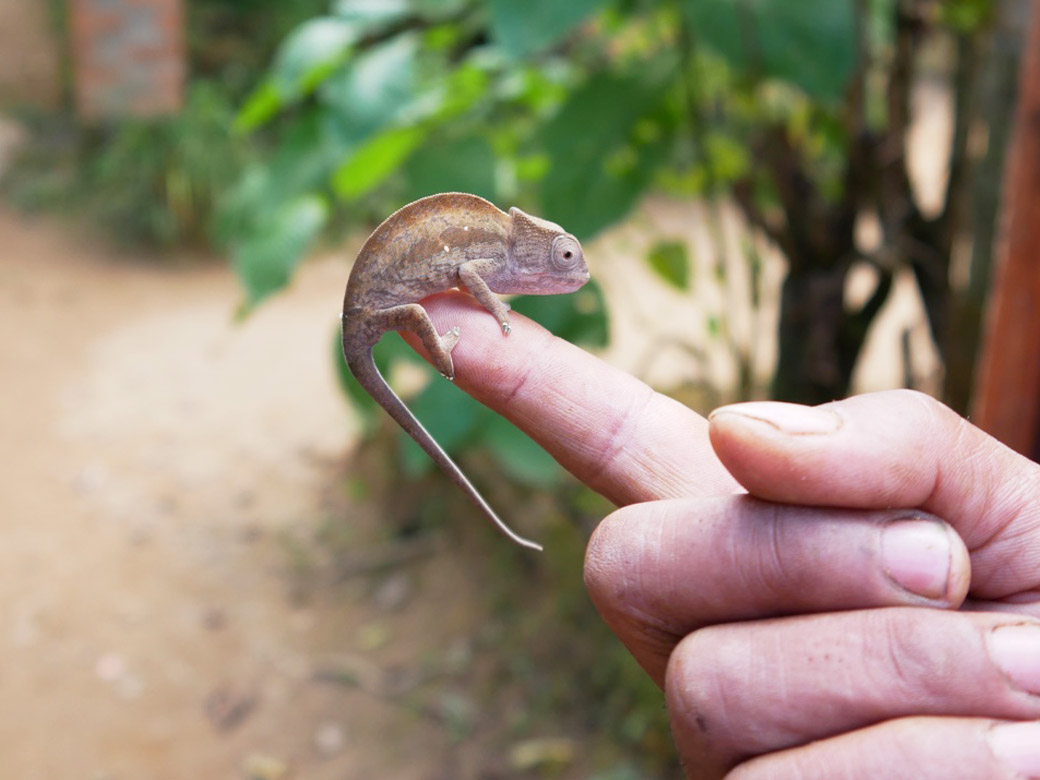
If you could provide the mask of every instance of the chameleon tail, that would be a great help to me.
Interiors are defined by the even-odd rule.
[[[451,479],[461,488],[503,534],[520,546],[540,551],[542,546],[517,534],[499,517],[446,452],[440,446],[387,383],[376,366],[370,349],[355,359],[347,357],[347,365],[357,380],[387,412],[416,442]]]

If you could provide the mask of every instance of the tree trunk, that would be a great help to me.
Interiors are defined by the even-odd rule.
[[[849,262],[837,261],[829,267],[809,264],[800,269],[792,268],[783,283],[780,302],[779,355],[771,395],[777,400],[809,404],[826,403],[847,395],[855,359],[849,360],[842,336],[845,331],[844,291]]]
[[[981,77],[974,88],[976,92],[975,110],[971,122],[984,124],[987,136],[986,150],[983,157],[975,163],[970,188],[967,221],[972,234],[971,260],[966,287],[956,292],[952,299],[948,329],[945,335],[943,400],[960,414],[966,414],[970,408],[979,356],[984,308],[992,272],[1001,185],[1012,128],[1024,30],[1027,26],[1031,0],[1002,0],[998,3],[995,24],[989,40]]]
[[[1019,104],[1016,116],[1014,137],[1006,168],[1003,237],[999,249],[994,288],[990,300],[985,338],[980,365],[974,413],[975,423],[1021,453],[1040,460],[1040,260],[1036,251],[1040,244],[1040,12],[1033,10],[1022,66]]]

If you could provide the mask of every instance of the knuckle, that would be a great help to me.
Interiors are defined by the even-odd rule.
[[[662,616],[657,614],[652,597],[655,580],[645,576],[646,571],[655,571],[655,548],[647,529],[653,527],[652,516],[658,506],[654,503],[632,505],[618,510],[609,515],[597,526],[587,546],[583,572],[585,587],[593,603],[610,625],[616,629],[621,625],[645,635],[654,631],[668,634],[673,645],[676,639],[662,623]]]
[[[754,564],[743,568],[756,580],[750,584],[753,588],[750,592],[762,593],[771,598],[777,594],[789,595],[798,592],[803,585],[811,584],[817,571],[814,567],[806,565],[800,534],[804,529],[797,523],[790,522],[796,510],[779,505],[755,501],[756,521],[752,527],[755,538],[750,546],[755,556]]]
[[[748,749],[748,735],[732,728],[726,713],[747,713],[743,681],[747,672],[748,649],[740,637],[723,627],[704,627],[686,636],[678,645],[670,658],[665,677],[666,695],[674,726],[687,735],[693,734],[699,741],[711,743],[714,752],[732,752],[738,747]]]
[[[970,669],[972,652],[968,648],[979,647],[977,631],[961,615],[917,609],[878,610],[874,617],[874,624],[865,634],[868,640],[867,652],[873,663],[867,664],[878,677],[870,688],[880,693],[886,700],[904,702],[922,712],[943,712],[948,707],[951,693],[950,682]]]
[[[634,430],[648,417],[647,410],[655,401],[658,396],[647,387],[644,392],[629,396],[627,404],[620,413],[608,420],[606,425],[599,434],[594,451],[596,455],[580,477],[587,483],[595,483],[612,474],[618,462],[627,456]]]
[[[624,541],[627,526],[626,515],[632,510],[625,508],[614,512],[602,520],[593,532],[586,549],[583,572],[586,589],[598,606],[600,599],[606,602],[611,601],[624,577]]]

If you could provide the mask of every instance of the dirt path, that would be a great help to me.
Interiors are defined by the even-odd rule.
[[[372,669],[373,636],[391,636],[374,658],[400,662],[463,630],[470,618],[451,565],[423,581],[424,599],[453,600],[457,608],[437,611],[438,636],[426,637],[406,603],[411,579],[391,583],[405,599],[347,583],[299,597],[290,563],[304,554],[313,569],[316,532],[345,513],[343,462],[354,425],[335,384],[329,357],[345,264],[341,258],[310,263],[290,291],[239,327],[229,321],[239,290],[225,269],[211,265],[164,269],[122,257],[57,227],[0,210],[0,686],[0,778],[238,778],[249,770],[268,778],[433,777],[444,761],[457,761],[448,732],[353,688],[317,679],[329,663]],[[355,518],[357,535],[379,535],[364,518]]]

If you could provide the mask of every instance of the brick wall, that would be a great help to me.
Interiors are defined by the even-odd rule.
[[[54,106],[59,102],[61,93],[60,64],[58,41],[50,19],[48,3],[43,0],[0,0],[0,106],[29,103],[46,106]]]
[[[182,0],[68,0],[70,33],[73,58],[74,88],[77,110],[83,118],[91,120],[129,116],[153,116],[177,112],[182,104],[186,69],[184,52]]]

